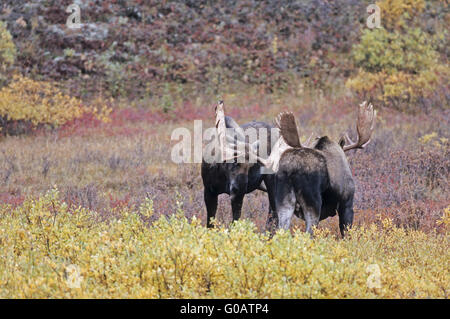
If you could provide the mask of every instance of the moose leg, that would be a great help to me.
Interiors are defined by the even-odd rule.
[[[300,207],[303,212],[306,225],[306,231],[313,237],[313,227],[318,225],[320,218],[322,202],[322,199],[320,191],[318,187],[314,187],[315,183],[312,183],[308,186],[303,185],[298,182],[294,184],[296,199]]]
[[[280,228],[287,230],[289,229],[293,213],[294,213],[295,207],[295,197],[293,193],[294,192],[289,192],[284,198],[281,202],[277,202],[277,211],[279,227]]]
[[[276,211],[275,198],[275,175],[265,176],[264,182],[266,186],[269,200],[269,210],[266,223],[266,231],[268,231],[273,234],[278,227],[278,216]]]
[[[243,193],[239,193],[237,194],[232,194],[231,197],[231,202],[233,218],[233,221],[235,221],[239,219],[241,215],[241,212],[243,200],[245,194]]]
[[[318,225],[319,223],[321,210],[322,200],[319,192],[311,192],[310,190],[306,190],[303,192],[299,191],[295,192],[297,201],[299,203],[300,207],[303,212],[306,225],[306,231],[313,237],[313,227]]]
[[[265,230],[271,232],[269,233],[273,234],[278,226],[278,217],[275,211],[274,212],[270,206],[269,208],[268,215],[267,217]]]
[[[285,230],[289,229],[292,216],[294,212],[295,208],[296,200],[293,188],[291,184],[285,181],[277,181],[275,202],[276,210],[278,217],[279,228],[285,229]]]
[[[212,228],[213,226],[211,223],[211,219],[215,217],[217,209],[218,197],[218,195],[212,193],[205,188],[204,193],[204,197],[205,203],[207,210],[207,228]]]
[[[306,232],[308,232],[312,237],[313,235],[313,227],[318,225],[319,224],[320,216],[320,207],[321,206],[317,207],[308,206],[303,208],[306,226]]]
[[[350,200],[344,201],[339,203],[338,211],[339,217],[339,223],[340,231],[343,238],[345,233],[351,226],[352,226],[354,213],[353,208],[353,199],[348,199]]]

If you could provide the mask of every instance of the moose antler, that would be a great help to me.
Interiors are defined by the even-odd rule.
[[[284,112],[279,114],[275,120],[275,126],[279,129],[281,134],[275,144],[273,145],[270,156],[266,159],[259,156],[253,146],[238,139],[234,139],[231,135],[227,135],[226,124],[226,118],[224,114],[224,105],[223,101],[219,101],[216,107],[216,127],[218,134],[218,141],[221,154],[221,158],[223,162],[243,156],[251,155],[260,163],[268,169],[274,172],[278,171],[281,156],[285,151],[294,147],[298,148],[303,147],[300,142],[294,115],[290,112]],[[311,139],[314,135],[313,133],[306,143],[304,147],[311,147]],[[239,151],[239,147],[243,147],[244,151],[245,152]]]
[[[277,117],[274,122],[276,127],[280,130],[281,135],[288,146],[295,148],[311,147],[313,142],[312,138],[315,136],[313,132],[305,143],[303,145],[300,141],[299,135],[295,118],[294,114],[291,112],[281,112]]]
[[[246,143],[239,140],[234,140],[234,137],[227,135],[226,122],[224,111],[224,103],[221,99],[217,105],[215,110],[216,114],[216,120],[215,125],[217,130],[218,136],[218,140],[222,163],[244,155],[237,146],[242,146],[247,147],[247,145],[241,145]],[[232,142],[232,145],[228,144],[228,141]]]
[[[304,146],[308,148],[312,148],[312,147],[314,143],[314,139],[313,139],[315,135],[315,134],[316,133],[312,132],[308,139],[304,144]],[[316,134],[316,138],[320,138],[317,136]]]
[[[282,136],[279,136],[278,140],[277,140],[273,146],[270,154],[268,158],[266,159],[259,157],[257,157],[259,162],[272,172],[277,172],[279,167],[279,163],[281,158],[281,155],[287,150],[292,148],[291,146],[287,144]]]
[[[241,156],[245,156],[247,152],[268,169],[276,172],[278,169],[280,159],[283,152],[291,147],[284,140],[280,135],[277,142],[273,145],[270,156],[266,159],[259,156],[253,146],[241,141],[238,139],[231,138],[227,134],[224,110],[224,105],[223,101],[219,101],[216,107],[216,127],[218,135],[218,140],[221,156],[221,161],[224,162]],[[245,153],[239,152],[237,148],[244,146]]]
[[[292,112],[281,112],[277,117],[274,122],[276,127],[280,130],[280,133],[286,143],[290,146],[296,148],[302,148],[299,137],[295,117]]]
[[[216,116],[215,124],[217,132],[219,148],[220,148],[221,159],[223,160],[225,154],[226,144],[226,132],[225,119],[224,110],[223,108],[224,104],[222,100],[220,100],[216,106],[215,110]]]
[[[347,134],[344,136],[348,144],[349,145],[344,145],[343,150],[346,151],[353,149],[361,149],[365,147],[371,141],[371,137],[374,127],[376,115],[376,111],[373,109],[373,105],[364,101],[359,107],[357,119],[357,125],[358,139],[355,143],[349,138]]]

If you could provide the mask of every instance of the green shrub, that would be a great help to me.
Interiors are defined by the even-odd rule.
[[[14,63],[16,54],[16,50],[13,40],[12,42],[12,37],[6,27],[6,23],[1,21],[0,22],[0,64],[2,67],[6,65],[11,65]]]
[[[16,54],[16,48],[14,42],[12,41],[12,37],[6,27],[6,23],[1,21],[0,22],[0,88],[4,84],[7,78],[6,75],[7,68],[14,64]]]
[[[435,48],[435,39],[414,24],[408,29],[405,23],[423,9],[423,1],[412,2],[407,0],[386,1],[380,2],[380,7],[386,10],[382,12],[382,22],[383,28],[372,30],[368,29],[364,30],[360,43],[353,46],[352,56],[355,64],[359,69],[355,77],[351,78],[347,81],[347,86],[355,90],[357,94],[367,97],[368,94],[385,105],[404,110],[416,110],[425,99],[431,99],[445,107],[446,100],[445,92],[439,89],[448,83],[450,73],[447,65],[439,61],[439,55]]]

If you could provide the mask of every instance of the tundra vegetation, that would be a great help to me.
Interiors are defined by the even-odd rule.
[[[393,298],[449,298],[449,270],[450,178],[449,129],[448,4],[444,1],[379,0],[382,29],[366,30],[367,1],[216,1],[129,1],[80,1],[83,33],[64,29],[69,1],[5,1],[0,6],[0,227],[0,298],[166,297]],[[289,230],[281,230],[271,237],[265,230],[269,204],[266,193],[257,190],[245,196],[239,221],[231,224],[232,212],[228,195],[219,195],[214,228],[208,230],[200,164],[176,164],[171,161],[171,132],[178,127],[192,128],[194,119],[204,120],[204,127],[214,127],[214,105],[219,98],[227,102],[227,114],[241,124],[255,120],[270,123],[281,111],[292,112],[300,126],[300,141],[305,141],[312,132],[336,141],[346,132],[355,141],[355,106],[370,97],[378,112],[376,127],[366,148],[345,153],[355,185],[353,226],[342,240],[337,216],[320,221],[311,240],[303,221],[293,216]]]
[[[250,221],[237,221],[229,228],[207,229],[197,217],[187,219],[180,205],[177,212],[168,217],[162,216],[149,226],[148,222],[155,212],[151,199],[144,201],[142,205],[134,210],[124,207],[116,209],[107,221],[98,221],[98,213],[82,207],[72,209],[58,197],[62,194],[54,188],[38,200],[26,200],[19,208],[2,207],[0,237],[2,243],[0,250],[2,257],[0,267],[1,297],[36,298],[60,297],[127,298],[203,298],[207,297],[228,298],[403,298],[448,297],[448,236],[395,226],[391,219],[382,219],[379,225],[374,224],[353,228],[344,240],[338,239],[323,230],[312,240],[309,235],[297,230],[292,233],[281,231],[271,238],[259,232]],[[372,287],[366,283],[373,274],[367,266],[377,264],[380,269],[380,286]],[[74,287],[69,283],[79,283],[79,287]]]

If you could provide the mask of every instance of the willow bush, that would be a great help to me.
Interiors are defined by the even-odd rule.
[[[384,219],[381,225],[364,228],[355,227],[344,240],[328,234],[326,230],[317,230],[317,236],[313,239],[303,232],[279,232],[272,238],[255,230],[255,226],[250,221],[240,221],[227,228],[206,229],[198,219],[187,220],[180,208],[170,217],[162,216],[150,225],[149,221],[154,212],[152,200],[148,200],[136,210],[120,209],[111,213],[110,218],[100,220],[95,212],[82,208],[71,208],[59,198],[59,191],[55,188],[39,199],[29,199],[16,208],[4,205],[0,209],[0,298],[255,298],[423,298],[430,297],[447,298],[449,286],[449,234],[426,233],[395,227],[390,219]]]
[[[56,83],[44,81],[36,81],[20,75],[14,75],[11,82],[0,90],[0,128],[4,127],[9,128],[17,126],[17,124],[29,124],[27,128],[43,125],[47,125],[51,127],[57,127],[70,121],[79,118],[87,113],[94,114],[99,120],[106,121],[111,110],[104,101],[95,100],[96,105],[93,107],[88,107],[79,99],[65,94],[61,91]]]

